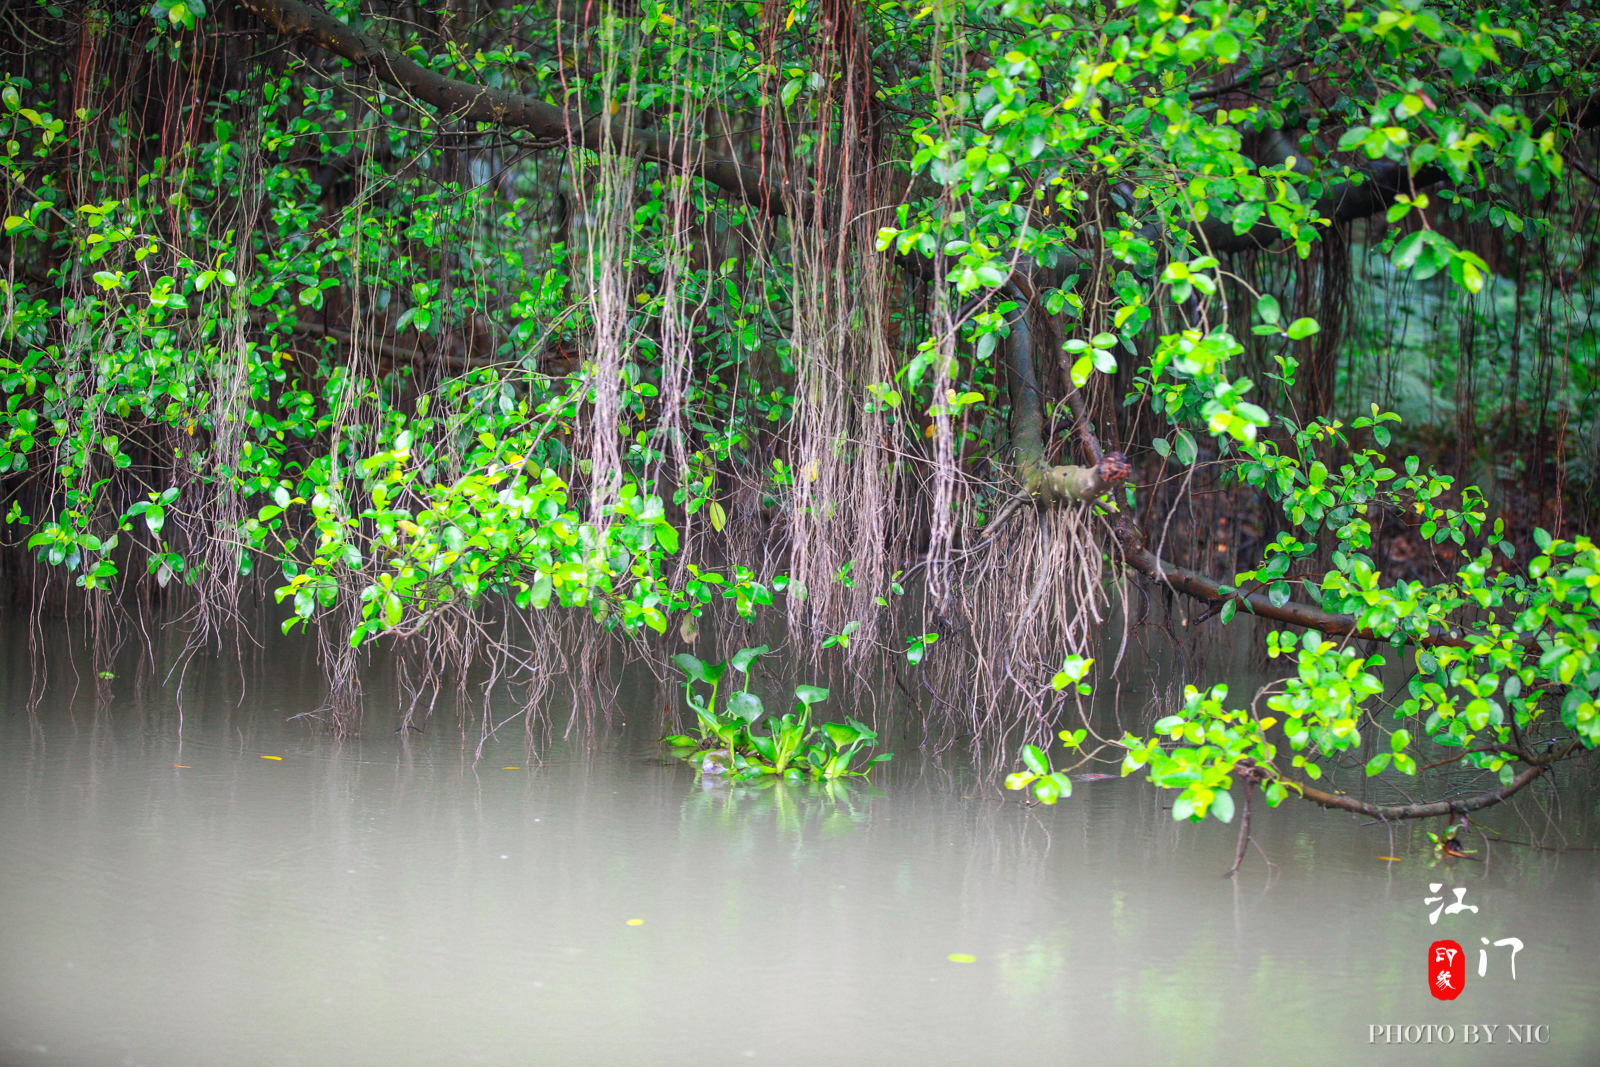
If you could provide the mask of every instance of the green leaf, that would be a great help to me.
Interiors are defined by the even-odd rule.
[[[764,712],[762,702],[757,695],[746,692],[736,692],[727,700],[726,707],[727,711],[730,715],[740,719],[749,724],[756,722]]]
[[[703,661],[688,653],[677,653],[672,658],[692,681],[704,682],[709,684],[709,680],[706,676],[705,665]]]
[[[730,657],[729,664],[735,669],[743,673],[748,672],[749,666],[754,660],[771,651],[768,646],[763,645],[752,648],[741,648]]]
[[[1033,791],[1037,800],[1046,805],[1053,805],[1060,797],[1060,788],[1053,778],[1049,776],[1045,776],[1036,780],[1033,785]]]
[[[1287,333],[1290,338],[1296,340],[1304,339],[1320,331],[1320,327],[1316,320],[1307,316],[1296,320],[1287,327]]]
[[[1179,429],[1174,446],[1174,451],[1178,461],[1187,466],[1193,464],[1198,454],[1197,444],[1193,436],[1186,431]]]
[[[1037,775],[1042,775],[1049,772],[1049,766],[1047,758],[1038,746],[1029,744],[1023,747],[1021,751],[1021,758],[1030,771]]]
[[[1230,823],[1235,813],[1235,803],[1230,793],[1224,790],[1215,792],[1210,807],[1210,814],[1223,823]]]
[[[1081,388],[1086,384],[1094,368],[1094,363],[1092,355],[1084,355],[1073,364],[1070,374],[1072,384],[1076,387]]]
[[[1370,759],[1365,766],[1365,774],[1370,777],[1378,775],[1389,766],[1392,757],[1390,753],[1379,753]]]
[[[823,702],[829,697],[829,689],[808,685],[800,685],[795,688],[795,697],[807,707]]]
[[[825,723],[822,727],[823,733],[836,748],[842,750],[848,747],[861,737],[861,731],[852,723]]]
[[[1263,295],[1257,300],[1256,309],[1264,323],[1271,325],[1277,325],[1281,320],[1281,310],[1278,300],[1270,295]]]
[[[1396,245],[1391,255],[1391,262],[1395,268],[1402,271],[1411,269],[1416,263],[1424,247],[1423,230],[1411,234],[1400,240]]]

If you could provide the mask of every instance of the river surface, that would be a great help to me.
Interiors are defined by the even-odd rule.
[[[335,744],[316,722],[287,718],[315,704],[305,663],[245,665],[247,695],[222,667],[189,672],[180,715],[172,685],[110,681],[98,702],[88,682],[53,681],[30,713],[26,662],[13,650],[0,738],[0,1064],[168,1067],[402,1065],[995,1065],[1034,1062],[1123,1065],[1600,1064],[1600,853],[1498,845],[1478,861],[1436,861],[1420,826],[1389,832],[1300,804],[1256,812],[1255,833],[1274,870],[1253,849],[1239,878],[1223,880],[1237,841],[1233,826],[1174,826],[1158,792],[1139,779],[1086,782],[1055,808],[1028,807],[997,792],[956,753],[934,756],[902,743],[896,759],[853,788],[734,788],[658,760],[661,694],[647,677],[621,688],[610,728],[527,749],[519,723],[506,726],[475,760],[477,728],[437,714],[422,733],[398,732],[396,702],[373,696],[360,739]],[[1428,945],[1449,937],[1470,957],[1466,990],[1454,1003],[1435,1000],[1425,987]],[[1569,786],[1561,797],[1577,826],[1592,822],[1595,795]],[[1475,973],[1480,939],[1520,938],[1513,981],[1509,947],[1490,947],[1485,978]],[[1531,828],[1509,809],[1483,821],[1524,841]],[[1428,915],[1459,886],[1473,911]]]

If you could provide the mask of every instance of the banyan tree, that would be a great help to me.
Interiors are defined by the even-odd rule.
[[[747,626],[784,625],[800,654],[917,709],[932,729],[1034,743],[1066,724],[1070,760],[1114,758],[1178,790],[1178,817],[1231,816],[1238,787],[1391,817],[1465,812],[1506,798],[1600,741],[1600,555],[1589,538],[1600,464],[1595,382],[1596,20],[1588,3],[1132,2],[366,2],[156,0],[150,7],[88,1],[4,8],[5,272],[0,463],[8,525],[3,574],[15,604],[68,617],[99,663],[162,626],[197,651],[258,637],[264,617],[314,633],[329,680],[331,729],[357,727],[361,668],[374,654],[400,658],[419,693],[468,676],[521,687],[532,710],[554,677],[589,687],[614,648],[652,661]],[[1077,720],[1077,697],[1159,646],[1177,647],[1176,686],[1160,720],[1118,736]],[[1439,750],[1484,774],[1468,798],[1388,804],[1318,789],[1323,764],[1359,755],[1370,775],[1402,780]],[[1288,665],[1254,700],[1216,685],[1230,634]],[[1012,783],[1050,801],[1071,786],[1042,747]]]

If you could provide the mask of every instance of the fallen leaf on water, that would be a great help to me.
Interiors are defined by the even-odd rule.
[[[1401,857],[1387,856],[1380,856],[1375,858],[1377,858],[1381,860],[1397,862],[1401,861]]]
[[[264,755],[260,757],[263,759],[277,761],[282,761],[282,757],[276,756]]]
[[[947,959],[952,962],[959,963],[971,963],[976,962],[976,957],[966,954],[957,953],[949,955]]]
[[[522,768],[515,766],[507,766],[502,768],[504,770],[519,770]]]
[[[627,921],[627,925],[634,926],[640,926],[644,924],[644,919],[631,919]]]
[[[188,765],[174,764],[173,766],[176,768],[185,769],[192,769]]]

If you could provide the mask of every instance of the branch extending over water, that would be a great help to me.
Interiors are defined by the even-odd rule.
[[[1546,773],[1552,765],[1574,752],[1582,743],[1574,738],[1561,751],[1542,757],[1521,756],[1529,765],[1508,783],[1467,799],[1396,805],[1376,805],[1341,794],[1330,793],[1298,783],[1285,783],[1307,800],[1326,808],[1346,811],[1384,821],[1393,821],[1458,815],[1487,808],[1505,801]],[[1240,774],[1258,783],[1269,783],[1275,780],[1271,772],[1261,767],[1241,768]]]
[[[1257,616],[1338,636],[1347,636],[1362,640],[1387,642],[1391,636],[1362,627],[1352,615],[1334,613],[1292,601],[1277,605],[1261,594],[1226,590],[1221,582],[1208,576],[1161,559],[1146,547],[1142,533],[1125,512],[1120,512],[1112,524],[1129,565],[1148,577],[1190,597],[1210,603],[1220,603],[1233,599]],[[1423,647],[1474,648],[1474,642],[1459,633],[1436,628],[1425,636],[1406,635],[1409,641]],[[1519,641],[1526,649],[1536,647],[1535,638],[1528,637]]]

